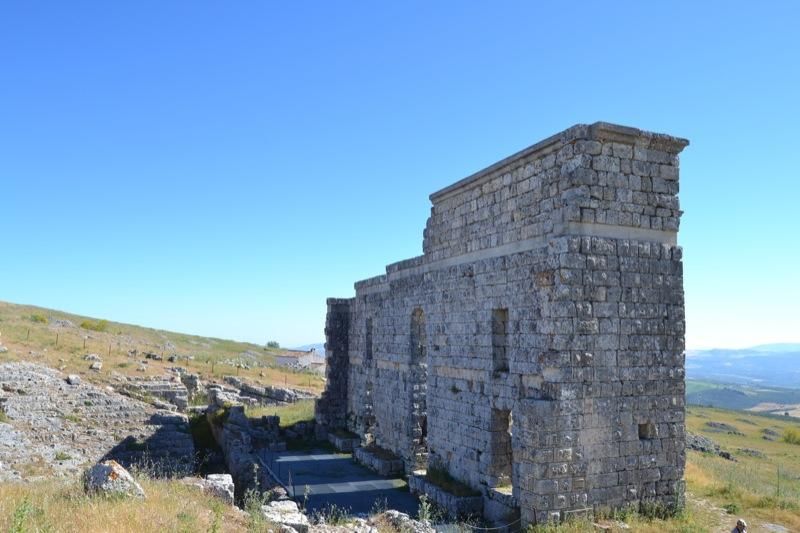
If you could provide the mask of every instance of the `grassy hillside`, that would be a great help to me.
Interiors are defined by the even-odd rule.
[[[9,353],[0,354],[0,360],[25,360],[41,363],[61,370],[66,373],[76,373],[95,383],[110,383],[112,372],[129,376],[145,376],[164,375],[169,367],[181,366],[209,380],[218,379],[225,375],[238,375],[259,383],[291,386],[318,392],[324,387],[322,378],[310,373],[292,371],[275,365],[275,357],[284,351],[278,348],[267,348],[249,343],[183,334],[131,325],[30,306],[0,302],[0,342],[9,348]],[[103,368],[100,372],[89,371],[89,363],[83,359],[87,353],[99,354],[103,360]],[[145,360],[144,351],[164,356],[164,361]],[[168,355],[178,355],[178,362],[167,362]],[[128,355],[132,350],[136,350],[137,356]]]
[[[785,442],[781,439],[792,430],[800,431],[800,421],[786,417],[765,416],[751,413],[710,408],[689,407],[687,417],[687,430],[708,437],[733,454],[737,461],[733,462],[720,457],[692,451],[687,452],[686,480],[688,490],[697,497],[706,499],[715,505],[729,510],[735,515],[742,515],[755,524],[754,531],[762,530],[757,525],[769,522],[783,525],[791,531],[800,531],[800,445]],[[729,428],[712,427],[714,423],[728,424]]]

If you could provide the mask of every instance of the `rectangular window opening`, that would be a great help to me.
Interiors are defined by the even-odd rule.
[[[373,357],[373,323],[372,318],[366,318],[366,324],[365,341],[366,345],[365,350],[365,357],[366,361],[371,361]]]
[[[639,439],[644,440],[648,440],[657,438],[657,432],[656,425],[651,422],[647,422],[638,424],[638,431]]]
[[[492,310],[492,342],[493,368],[494,372],[509,372],[508,343],[508,309],[503,308]]]

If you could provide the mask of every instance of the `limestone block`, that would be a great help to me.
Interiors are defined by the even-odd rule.
[[[133,478],[128,471],[115,461],[109,460],[93,465],[84,475],[84,487],[87,493],[94,494],[100,494],[108,496],[131,496],[141,498],[145,498],[145,494],[142,488]]]

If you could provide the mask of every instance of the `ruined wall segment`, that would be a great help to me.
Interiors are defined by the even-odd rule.
[[[328,298],[327,303],[327,311],[325,332],[326,336],[326,388],[321,397],[315,404],[315,417],[320,437],[325,437],[328,430],[342,429],[346,427],[347,400],[349,395],[348,385],[349,363],[349,335],[351,319],[352,299],[342,299]]]
[[[424,234],[423,247],[427,261],[432,262],[492,248],[503,248],[513,251],[534,238],[566,234],[605,234],[611,227],[627,229],[627,236],[670,240],[674,245],[680,217],[678,201],[678,154],[688,141],[669,136],[606,123],[596,123],[592,125],[577,125],[532,146],[431,195],[433,206]],[[618,229],[612,236],[624,234]]]
[[[689,142],[682,139],[604,123],[574,126],[430,196],[433,206],[424,234],[424,255],[387,266],[386,274],[356,284],[356,297],[333,315],[349,312],[346,353],[327,363],[346,375],[346,427],[402,457],[409,472],[418,467],[440,467],[489,498],[498,487],[510,484],[524,523],[551,521],[599,507],[619,507],[649,503],[668,506],[680,505],[683,496],[684,436],[684,311],[681,249],[676,245],[680,213],[678,199],[678,154]],[[329,384],[329,389],[341,388],[341,381]]]

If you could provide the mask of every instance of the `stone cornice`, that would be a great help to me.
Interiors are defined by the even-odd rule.
[[[689,140],[664,134],[650,132],[630,127],[603,122],[596,122],[590,125],[578,124],[534,144],[488,167],[434,193],[429,198],[433,204],[457,193],[468,190],[492,179],[512,165],[521,161],[537,159],[559,150],[565,145],[578,140],[588,140],[609,141],[677,154],[689,144]]]

